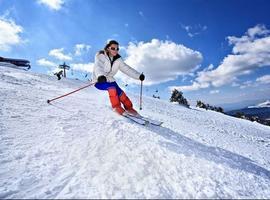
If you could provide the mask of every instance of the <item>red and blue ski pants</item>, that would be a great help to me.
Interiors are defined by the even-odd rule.
[[[130,100],[126,95],[124,91],[120,88],[116,82],[104,82],[102,83],[96,83],[95,86],[97,89],[102,90],[107,90],[109,94],[110,101],[113,109],[117,112],[122,115],[125,110],[121,107],[121,104],[122,102],[126,110],[132,109],[133,106],[131,101]]]

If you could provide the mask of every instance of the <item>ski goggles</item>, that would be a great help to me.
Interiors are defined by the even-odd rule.
[[[112,47],[109,48],[114,51],[119,51],[119,48],[117,47],[118,48]]]

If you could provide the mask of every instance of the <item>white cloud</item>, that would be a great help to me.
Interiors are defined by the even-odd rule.
[[[49,8],[53,10],[57,10],[61,9],[62,5],[63,7],[64,1],[65,0],[38,0],[38,3],[41,4],[48,6]]]
[[[233,82],[231,86],[234,87],[239,87],[241,85],[239,83],[235,82]]]
[[[0,50],[3,51],[9,51],[12,46],[20,44],[24,41],[22,39],[19,34],[23,32],[23,28],[15,23],[14,21],[10,19],[6,19],[5,17],[0,17]]]
[[[144,13],[141,11],[139,11],[139,15],[142,17],[144,17]]]
[[[199,72],[197,77],[191,86],[179,86],[184,90],[197,90],[205,87],[205,85],[217,87],[232,83],[232,82],[236,81],[238,76],[246,75],[251,73],[256,69],[270,65],[270,37],[269,35],[270,31],[266,29],[264,25],[258,25],[248,30],[245,35],[239,38],[232,36],[228,37],[229,42],[233,47],[232,54],[225,57],[221,63],[217,68],[212,70],[210,69]]]
[[[181,24],[181,28],[185,30],[187,33],[189,37],[193,37],[197,35],[199,35],[205,31],[207,30],[207,26],[203,25],[205,26],[200,25],[200,24],[192,26],[188,25],[185,25]]]
[[[210,64],[206,70],[206,71],[213,70],[214,66],[213,64]]]
[[[86,72],[90,72],[92,73],[93,71],[94,63],[88,62],[90,63],[72,63],[70,66],[75,70]]]
[[[65,48],[62,48],[58,49],[54,49],[49,52],[49,55],[54,57],[62,61],[68,61],[72,60],[72,57],[70,55],[66,55],[63,53],[64,49]]]
[[[56,67],[59,65],[55,63],[45,59],[46,58],[42,58],[42,59],[37,60],[38,65],[47,67],[52,68]]]
[[[212,90],[208,93],[213,94],[217,94],[221,91],[217,90]]]
[[[260,24],[258,24],[258,25],[252,28],[249,28],[247,32],[247,33],[251,38],[255,38],[255,36],[266,35],[270,33],[269,29],[268,31],[267,29],[264,25]]]
[[[90,45],[82,44],[76,44],[75,47],[75,55],[78,56],[82,55],[83,52],[88,52],[91,47]]]
[[[175,43],[170,41],[161,41],[157,39],[153,39],[149,42],[130,43],[126,49],[127,56],[126,63],[140,72],[144,72],[146,77],[145,84],[149,85],[156,84],[176,79],[180,75],[184,75],[189,73],[195,70],[198,65],[202,62],[202,57],[201,53],[188,48],[180,44]],[[130,82],[123,77],[127,76],[121,76],[125,82]]]
[[[265,53],[269,53],[270,40],[270,36],[269,35],[270,31],[265,28],[266,27],[262,25],[258,25],[254,27],[249,29],[248,30],[246,34],[240,38],[238,38],[234,36],[229,36],[228,39],[230,44],[235,46],[233,48],[233,53],[236,54],[254,54]]]
[[[250,87],[254,87],[255,86],[252,81],[245,81],[245,83],[244,81],[240,87],[240,89],[244,89]]]
[[[267,75],[260,77],[256,79],[256,81],[262,84],[269,84],[270,82],[270,75]]]
[[[169,88],[171,91],[175,89],[176,89],[180,91],[192,91],[201,89],[208,88],[210,86],[209,83],[204,83],[200,84],[196,82],[193,82],[193,84],[189,86],[170,86]]]

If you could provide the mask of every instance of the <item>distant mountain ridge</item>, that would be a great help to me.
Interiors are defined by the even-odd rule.
[[[254,106],[248,106],[248,108],[270,108],[270,100],[268,100],[264,102]]]
[[[245,115],[250,117],[252,116],[256,116],[260,118],[261,119],[268,120],[266,119],[270,120],[270,101],[268,100],[266,101],[258,104],[254,106],[249,106],[245,108],[241,109],[233,110],[226,113],[230,115],[235,115],[237,113],[241,113],[245,114]]]

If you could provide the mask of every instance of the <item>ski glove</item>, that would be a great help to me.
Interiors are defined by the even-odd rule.
[[[97,81],[98,83],[102,83],[107,82],[107,80],[105,76],[104,75],[100,75],[102,76],[99,76]]]
[[[143,75],[142,73],[139,78],[141,81],[144,81],[145,77],[144,73]]]

